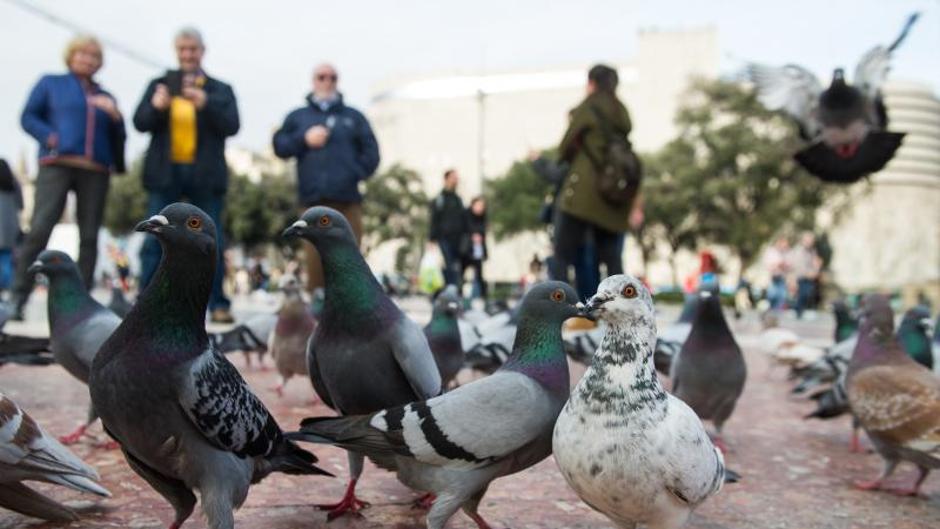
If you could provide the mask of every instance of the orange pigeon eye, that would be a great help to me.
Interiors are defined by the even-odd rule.
[[[565,300],[566,296],[564,292],[562,290],[558,289],[558,290],[553,291],[551,295],[551,299],[556,302],[561,302]]]
[[[631,284],[627,285],[622,291],[622,295],[627,298],[634,298],[637,296],[638,292],[635,286]]]
[[[318,222],[319,226],[323,227],[327,227],[331,224],[331,220],[329,216],[328,215],[324,215],[320,217]]]
[[[193,216],[188,219],[186,224],[189,229],[194,230],[199,230],[202,226],[202,221],[199,217]]]

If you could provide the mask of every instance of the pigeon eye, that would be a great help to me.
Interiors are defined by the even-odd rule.
[[[202,226],[202,221],[199,217],[193,216],[188,219],[186,224],[189,229],[194,230],[199,230]]]
[[[622,291],[622,295],[627,298],[631,299],[636,297],[638,293],[636,287],[630,283],[629,285],[625,286]]]
[[[324,215],[319,218],[318,222],[319,226],[323,227],[327,227],[331,224],[331,220],[329,216],[325,215]]]
[[[565,300],[566,296],[564,292],[562,290],[558,289],[558,290],[553,291],[551,295],[551,299],[556,302],[561,302]]]

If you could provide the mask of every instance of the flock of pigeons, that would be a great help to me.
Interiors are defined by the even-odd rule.
[[[458,291],[449,287],[435,298],[431,321],[422,330],[386,294],[361,255],[348,222],[337,210],[312,207],[283,234],[316,245],[324,265],[325,287],[308,307],[293,277],[279,284],[285,295],[280,311],[247,321],[226,334],[210,335],[205,330],[205,313],[215,267],[215,225],[195,206],[177,203],[136,226],[159,239],[165,253],[154,279],[123,317],[89,297],[73,262],[64,252],[44,251],[29,270],[48,277],[50,341],[18,345],[51,351],[55,361],[90,387],[91,403],[87,420],[74,432],[56,441],[10,399],[0,395],[0,507],[55,521],[75,520],[77,513],[25,486],[22,481],[45,481],[106,497],[95,472],[63,446],[78,440],[98,417],[131,468],[175,509],[171,529],[178,529],[195,509],[197,491],[210,528],[233,529],[233,511],[243,503],[251,486],[273,472],[301,475],[330,475],[300,443],[331,444],[348,450],[350,475],[347,491],[338,502],[324,506],[330,519],[368,506],[355,494],[366,457],[422,496],[415,502],[428,510],[427,527],[439,529],[461,508],[481,529],[490,528],[477,509],[492,480],[524,470],[552,454],[568,484],[589,505],[621,527],[677,528],[683,525],[693,509],[740,476],[725,467],[722,429],[742,392],[747,374],[743,355],[723,315],[717,290],[706,288],[688,300],[678,321],[657,333],[653,301],[644,284],[626,274],[607,278],[592,298],[582,305],[570,285],[550,281],[536,284],[515,308],[495,315],[463,314]],[[905,322],[894,335],[892,311],[883,297],[866,297],[859,325],[840,309],[839,344],[811,360],[790,363],[800,391],[812,391],[820,406],[818,418],[851,412],[887,462],[883,477],[858,486],[878,489],[900,460],[913,461],[922,471],[908,493],[916,493],[930,469],[940,467],[940,379],[916,361],[932,355],[928,335],[911,336]],[[338,416],[306,418],[295,432],[285,432],[223,353],[236,350],[271,354],[281,378],[277,393],[293,375],[308,376],[318,397]],[[572,316],[597,319],[597,329],[563,337],[562,324]],[[0,361],[50,361],[44,357],[0,347]],[[571,391],[568,357],[589,367]],[[466,367],[486,375],[460,385],[457,374]],[[671,393],[664,389],[656,370],[671,377]],[[914,330],[922,330],[923,313],[914,314]],[[709,436],[701,421],[712,421],[715,432]]]

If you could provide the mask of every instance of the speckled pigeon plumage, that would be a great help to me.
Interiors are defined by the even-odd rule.
[[[316,327],[316,322],[301,294],[301,284],[294,275],[281,277],[280,287],[284,294],[284,300],[277,314],[277,321],[271,336],[269,349],[281,379],[275,390],[279,396],[283,396],[283,389],[289,379],[295,375],[308,376],[308,369],[306,355],[307,344]]]
[[[893,336],[893,316],[887,297],[875,294],[866,296],[863,305],[863,314],[858,343],[847,372],[845,387],[851,409],[886,464],[882,473],[876,480],[855,482],[859,488],[870,490],[884,488],[884,482],[892,473],[899,462],[907,461],[917,465],[919,473],[913,486],[895,492],[917,495],[930,470],[940,468],[940,380],[932,372],[909,357]]]
[[[49,282],[49,292],[47,300],[48,319],[50,328],[50,349],[57,362],[70,374],[87,385],[93,360],[101,346],[119,326],[121,319],[90,296],[83,283],[76,264],[66,253],[55,250],[43,250],[28,269],[29,273],[46,275]],[[67,444],[74,443],[80,439],[86,430],[98,418],[94,408],[90,403],[86,420],[76,431],[60,439]]]
[[[614,275],[602,282],[596,295],[588,301],[585,311],[607,323],[607,331],[590,366],[573,391],[555,426],[553,443],[555,460],[568,483],[585,502],[623,528],[673,529],[682,526],[693,509],[719,491],[725,479],[723,456],[710,440],[701,421],[689,406],[664,390],[655,371],[653,358],[656,333],[653,303],[648,290],[639,280],[627,275]]]
[[[716,442],[721,446],[721,434],[724,423],[730,417],[743,390],[747,373],[744,358],[723,314],[718,293],[711,290],[703,290],[698,293],[699,300],[696,308],[691,330],[677,358],[673,360],[671,375],[673,394],[688,404],[702,420],[712,421],[717,432]]]
[[[442,388],[440,375],[426,338],[420,326],[407,317],[387,295],[361,254],[351,227],[341,213],[328,207],[312,207],[284,232],[284,237],[302,237],[316,246],[323,265],[325,296],[323,311],[307,350],[308,369],[314,389],[322,401],[342,415],[366,414],[438,395]],[[351,481],[344,497],[339,503],[320,506],[328,510],[330,519],[348,512],[357,513],[365,504],[355,497],[355,487],[362,470],[363,457],[355,452],[349,452]]]
[[[447,387],[455,380],[458,373],[464,364],[464,354],[458,321],[460,313],[461,299],[455,286],[449,285],[434,299],[431,320],[423,329],[436,362],[441,378],[443,386]]]
[[[173,506],[176,514],[171,529],[178,529],[193,511],[197,499],[192,491],[198,489],[209,529],[233,529],[233,511],[244,502],[250,486],[275,471],[301,475],[329,474],[315,466],[316,457],[287,440],[273,417],[222,353],[211,345],[205,330],[205,317],[217,257],[214,222],[201,210],[189,204],[175,203],[136,227],[157,237],[164,253],[153,279],[114,334],[105,343],[93,362],[90,386],[93,401],[107,432],[119,442],[130,467]]]
[[[483,529],[489,527],[476,510],[492,480],[530,467],[550,455],[552,428],[569,392],[569,373],[561,337],[563,320],[579,314],[576,292],[566,283],[545,281],[533,287],[521,302],[517,336],[510,359],[494,374],[461,386],[441,396],[383,410],[374,414],[337,418],[315,418],[305,420],[297,437],[315,442],[327,441],[366,455],[380,467],[397,472],[400,481],[415,490],[429,492],[437,496],[427,516],[428,529],[441,529],[460,507]]]
[[[108,498],[111,494],[98,484],[99,478],[97,472],[49,435],[24,411],[5,395],[0,392],[0,507],[30,516],[58,522],[69,522],[80,518],[73,510],[41,494],[25,485],[23,481],[41,481]]]

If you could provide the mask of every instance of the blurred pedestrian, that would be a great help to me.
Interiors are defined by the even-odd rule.
[[[457,192],[459,181],[459,175],[456,169],[449,169],[444,172],[442,191],[430,202],[430,226],[429,241],[437,243],[443,259],[443,272],[446,285],[456,285],[460,291],[461,285],[462,267],[460,247],[462,241],[469,233],[468,217],[464,209],[463,203]]]
[[[318,205],[328,206],[341,212],[348,220],[358,240],[362,237],[362,197],[358,184],[372,176],[379,164],[380,158],[378,145],[368,121],[361,112],[345,104],[342,93],[338,91],[338,72],[331,64],[321,64],[313,70],[313,91],[306,96],[306,105],[289,113],[280,129],[273,136],[274,153],[283,159],[296,158],[299,203],[302,210]],[[312,244],[304,243],[307,265],[307,287],[310,292],[323,285],[323,273],[319,255]]]
[[[796,281],[796,298],[795,309],[797,318],[801,318],[806,310],[815,308],[815,290],[816,280],[820,272],[822,262],[815,250],[816,241],[814,233],[806,231],[801,235],[799,244],[794,247],[790,254],[791,269]]]
[[[215,222],[217,229],[217,268],[209,303],[212,322],[228,323],[233,321],[230,311],[230,302],[224,295],[222,286],[226,274],[222,218],[229,177],[224,155],[225,139],[239,132],[240,124],[236,99],[231,86],[205,73],[202,63],[206,48],[201,34],[196,28],[186,27],[177,33],[173,41],[180,69],[169,71],[149,83],[137,108],[133,122],[138,131],[152,134],[145,158],[142,179],[148,193],[147,206],[149,215],[156,215],[167,205],[185,199],[206,212]],[[161,248],[155,237],[148,237],[141,250],[141,289],[149,284],[160,260]]]
[[[488,286],[483,274],[483,265],[488,257],[488,251],[486,237],[487,226],[485,197],[478,196],[472,199],[466,213],[468,233],[464,236],[461,250],[464,262],[464,271],[468,268],[472,269],[474,274],[472,286],[471,298],[482,298],[485,303],[488,299]]]
[[[782,310],[786,304],[787,296],[787,277],[790,272],[790,244],[787,236],[779,236],[771,247],[767,249],[764,259],[765,264],[770,276],[770,282],[768,286],[766,296],[772,310]]]
[[[61,218],[69,191],[74,191],[76,198],[76,218],[79,230],[79,247],[78,266],[86,288],[92,288],[98,248],[98,232],[102,224],[111,171],[124,172],[124,147],[126,135],[123,117],[114,98],[95,81],[94,77],[103,64],[103,51],[98,39],[89,35],[79,35],[70,40],[63,55],[68,73],[44,75],[31,91],[21,117],[22,128],[39,143],[39,169],[35,184],[34,208],[29,230],[19,252],[12,292],[15,318],[20,318],[33,286],[33,278],[26,270],[45,247],[54,227]]]
[[[19,214],[23,207],[23,200],[20,186],[10,167],[4,159],[0,159],[0,293],[8,289],[12,280],[14,250],[20,239],[21,234],[19,219]]]
[[[586,245],[585,241],[592,241],[598,263],[603,265],[608,276],[623,273],[622,255],[623,233],[643,220],[640,212],[636,212],[638,188],[629,189],[630,197],[622,201],[615,201],[601,190],[608,180],[611,148],[614,144],[625,145],[628,154],[632,155],[627,138],[631,130],[631,123],[628,111],[615,94],[619,80],[616,70],[604,65],[596,65],[588,71],[587,96],[571,113],[569,125],[559,147],[561,160],[568,163],[571,168],[561,187],[556,204],[558,215],[554,237],[555,257],[563,280],[567,280],[567,268],[579,260],[579,249]],[[575,278],[580,295],[596,291],[600,277]]]

